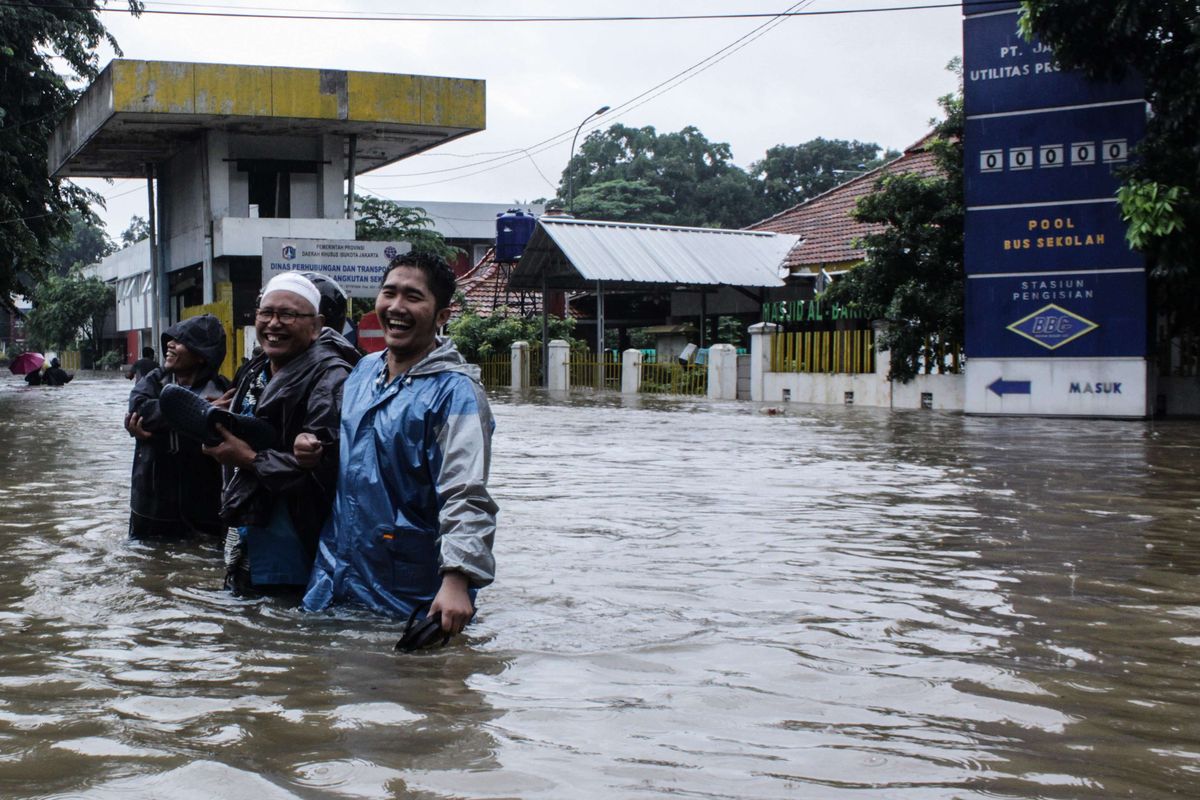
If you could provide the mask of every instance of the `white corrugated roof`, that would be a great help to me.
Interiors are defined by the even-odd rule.
[[[801,237],[795,235],[749,231],[683,227],[542,217],[509,283],[518,287],[539,288],[545,272],[550,287],[587,286],[595,282],[768,287],[785,285],[780,272],[785,258]]]

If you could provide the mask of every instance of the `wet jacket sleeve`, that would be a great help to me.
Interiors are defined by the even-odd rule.
[[[441,421],[433,451],[429,455],[434,471],[435,484],[440,506],[439,519],[441,571],[457,570],[468,576],[472,586],[478,588],[490,584],[494,580],[495,563],[492,551],[498,507],[487,490],[494,423],[483,389],[472,380],[457,382],[439,415]]]
[[[350,369],[344,367],[333,367],[325,371],[313,387],[303,407],[303,417],[295,433],[291,434],[289,441],[282,443],[287,449],[269,449],[259,451],[253,463],[253,469],[261,485],[274,494],[300,489],[307,482],[316,482],[320,487],[332,489],[336,481],[338,450],[337,443],[343,385]],[[313,433],[324,444],[321,463],[312,470],[301,468],[292,452],[291,444],[297,434],[302,432]]]
[[[128,407],[130,412],[139,414],[142,419],[142,426],[146,431],[153,432],[168,430],[169,426],[160,410],[159,396],[162,389],[162,382],[164,375],[161,369],[154,369],[139,381],[131,392]]]

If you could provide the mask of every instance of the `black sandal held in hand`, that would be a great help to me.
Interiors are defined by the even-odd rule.
[[[443,631],[440,625],[440,617],[431,617],[427,616],[419,622],[416,617],[420,612],[429,608],[427,604],[415,607],[408,618],[403,635],[393,648],[398,652],[410,652],[435,646],[444,646],[451,639],[451,634]]]
[[[159,398],[161,411],[173,429],[184,435],[210,446],[220,444],[223,440],[215,425],[220,424],[233,435],[245,441],[255,450],[269,449],[276,446],[277,437],[274,429],[268,422],[246,415],[239,415],[217,407],[185,388],[176,384],[166,384],[162,389]]]

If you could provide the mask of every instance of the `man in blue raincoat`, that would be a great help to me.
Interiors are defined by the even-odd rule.
[[[316,611],[341,602],[364,606],[378,613],[405,619],[428,604],[427,617],[437,617],[445,634],[458,634],[473,616],[475,592],[494,580],[493,544],[497,507],[487,490],[493,420],[485,393],[450,340],[436,334],[448,319],[456,279],[445,263],[432,257],[407,254],[393,260],[384,275],[375,308],[382,326],[387,350],[362,358],[344,385],[339,447],[339,470],[333,511],[322,532],[317,557],[302,605]],[[322,446],[316,437],[301,433],[293,445],[300,464],[318,462]]]

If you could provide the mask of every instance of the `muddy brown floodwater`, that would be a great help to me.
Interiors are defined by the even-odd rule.
[[[945,413],[792,406],[773,416],[754,404],[497,395],[493,489],[502,508],[496,584],[480,595],[480,616],[465,639],[441,651],[399,657],[391,651],[399,625],[352,613],[311,617],[273,600],[236,601],[221,590],[218,548],[205,542],[147,545],[126,541],[131,441],[119,425],[129,383],[83,376],[63,389],[30,389],[6,374],[0,383],[0,791],[4,798],[226,798],[764,798],[901,799],[1196,797],[1200,789],[1200,424],[971,418]]]

